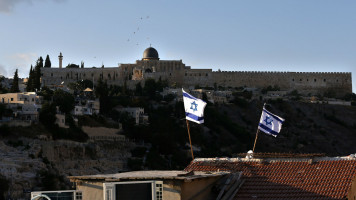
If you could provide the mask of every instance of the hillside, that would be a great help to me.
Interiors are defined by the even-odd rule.
[[[183,169],[191,162],[188,136],[186,126],[185,116],[182,102],[160,103],[153,101],[143,101],[142,105],[149,116],[149,125],[135,126],[131,120],[122,120],[125,136],[136,143],[128,142],[119,144],[110,142],[76,142],[68,141],[76,129],[66,132],[62,130],[54,132],[39,125],[23,128],[0,127],[0,153],[2,158],[8,160],[2,165],[4,174],[7,178],[0,178],[10,186],[12,172],[20,172],[11,186],[15,196],[23,196],[22,189],[51,190],[71,188],[65,176],[72,175],[107,173],[115,173],[123,170],[160,169]],[[282,117],[286,120],[279,136],[275,138],[260,132],[258,139],[255,152],[298,153],[321,153],[331,156],[342,156],[356,153],[356,117],[356,107],[321,104],[309,104],[300,102],[276,100],[267,102],[266,108],[273,113]],[[260,118],[263,102],[254,100],[250,102],[239,100],[233,104],[217,105],[209,104],[205,110],[205,123],[201,125],[190,122],[192,142],[196,149],[194,153],[195,157],[235,157],[239,153],[244,153],[252,149],[258,122]],[[95,118],[88,117],[84,123],[100,126],[105,126],[105,117]],[[54,140],[42,141],[38,139],[39,135],[53,136]],[[24,185],[19,183],[26,180],[30,182]],[[8,171],[9,165],[16,167]],[[57,184],[46,185],[49,181]],[[115,117],[115,113],[110,113],[111,117]],[[65,140],[55,139],[59,136]]]
[[[272,101],[265,107],[270,111],[286,119],[280,135],[276,138],[260,132],[256,147],[256,152],[272,152],[315,153],[324,153],[330,156],[347,155],[356,152],[356,146],[354,145],[356,141],[356,107],[331,105],[325,104],[313,104],[297,102]],[[232,105],[219,107],[220,113],[223,113],[239,126],[246,130],[249,134],[249,139],[254,138],[261,113],[262,106],[262,102],[253,101],[242,106]],[[248,147],[243,150],[252,149],[253,141],[249,141],[249,144],[243,144]],[[244,141],[239,137],[232,137],[239,141]],[[224,130],[226,128],[220,127]]]

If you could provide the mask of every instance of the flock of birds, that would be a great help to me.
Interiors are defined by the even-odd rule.
[[[133,41],[135,37],[138,33],[139,31],[140,33],[140,27],[138,26],[136,30],[133,32],[132,32],[131,36],[127,39],[127,43],[128,42],[136,43],[134,41]],[[150,17],[151,16],[146,16],[145,18],[143,17],[138,18],[140,19],[140,21],[148,20]],[[151,38],[147,37],[146,36],[146,40],[148,40]],[[138,47],[139,43],[137,41],[136,44]]]

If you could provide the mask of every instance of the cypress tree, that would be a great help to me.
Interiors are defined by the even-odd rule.
[[[48,53],[45,60],[45,64],[44,67],[47,68],[51,68],[51,63]]]
[[[37,61],[36,64],[34,71],[34,78],[33,83],[34,81],[34,86],[33,90],[39,90],[41,86],[41,67],[43,67],[43,60],[41,56]]]
[[[82,61],[81,64],[81,68],[84,68],[84,61]]]
[[[16,69],[14,76],[12,85],[10,91],[14,93],[15,93],[19,92],[18,77],[18,70]]]
[[[30,71],[29,73],[29,77],[27,82],[26,91],[28,92],[33,91],[33,77],[34,79],[33,74],[33,66],[31,65]]]
[[[32,69],[32,73],[31,71],[32,75],[31,86],[31,91],[35,91],[36,83],[35,79],[36,79],[35,69]]]
[[[39,62],[40,69],[41,68],[43,68],[43,59],[40,55]]]

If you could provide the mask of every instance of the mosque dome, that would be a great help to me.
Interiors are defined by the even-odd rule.
[[[146,49],[143,54],[143,60],[159,60],[159,56],[157,50],[154,48],[150,47]]]

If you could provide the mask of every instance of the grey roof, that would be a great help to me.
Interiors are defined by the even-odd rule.
[[[143,59],[153,59],[157,60],[159,59],[159,55],[156,49],[152,47],[150,47],[146,49],[143,54]]]
[[[69,176],[68,178],[72,180],[102,180],[109,181],[132,180],[146,180],[165,179],[172,180],[172,179],[188,181],[195,179],[205,178],[210,177],[222,176],[230,173],[228,172],[202,172],[196,171],[192,172],[182,171],[175,171],[170,170],[168,171],[164,170],[160,170],[152,171],[154,170],[150,171],[135,171],[113,174],[104,174],[81,176]]]

